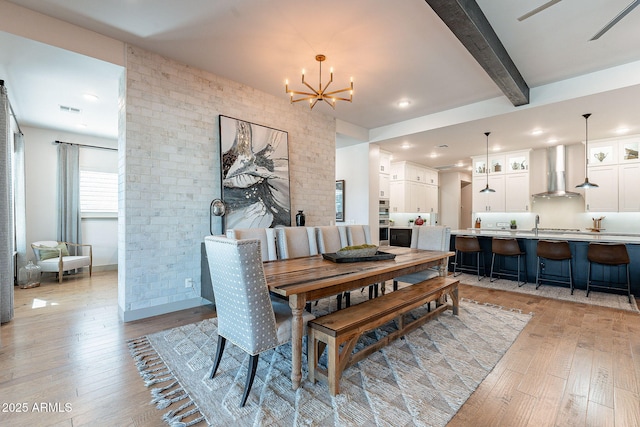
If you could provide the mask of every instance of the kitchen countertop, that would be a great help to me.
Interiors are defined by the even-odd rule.
[[[561,231],[557,232],[545,231],[539,231],[537,236],[533,230],[481,229],[466,229],[462,230],[452,230],[451,235],[471,235],[491,237],[493,236],[506,237],[512,237],[529,239],[566,240],[577,241],[623,243],[640,244],[640,234],[607,233],[601,232],[577,231]]]

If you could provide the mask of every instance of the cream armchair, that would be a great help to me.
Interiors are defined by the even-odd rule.
[[[58,274],[58,280],[61,284],[64,271],[73,270],[88,267],[90,275],[92,275],[92,245],[86,244],[78,244],[69,242],[47,241],[32,242],[31,246],[35,254],[37,266],[40,266],[42,272],[54,272]],[[72,252],[75,255],[70,255],[69,251],[69,247],[73,248]],[[88,248],[88,255],[85,255],[85,248]],[[77,254],[82,252],[82,256]]]

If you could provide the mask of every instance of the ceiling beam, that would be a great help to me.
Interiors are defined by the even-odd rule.
[[[515,107],[529,103],[529,88],[527,84],[475,0],[425,0],[494,81]]]

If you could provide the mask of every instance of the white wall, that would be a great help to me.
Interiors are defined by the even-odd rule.
[[[26,203],[27,253],[28,259],[35,259],[29,246],[34,240],[57,240],[57,148],[52,142],[57,140],[84,145],[91,145],[116,148],[118,141],[109,139],[25,126],[21,126],[25,140]],[[82,219],[83,243],[93,244],[93,264],[99,268],[114,268],[117,264],[117,218],[109,219]],[[103,167],[109,167],[112,171],[117,172],[117,152],[87,148],[80,148],[81,163],[94,163],[98,157]]]
[[[345,223],[360,224],[369,224],[372,231],[372,237],[378,237],[376,232],[374,232],[377,226],[377,218],[373,224],[371,216],[370,177],[370,146],[367,142],[343,148],[337,149],[336,154],[335,180],[345,180]],[[374,191],[377,192],[378,182],[376,178]],[[374,168],[377,175],[378,168]]]

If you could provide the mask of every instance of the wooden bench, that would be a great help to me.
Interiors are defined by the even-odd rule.
[[[319,377],[328,383],[330,393],[334,396],[339,393],[339,383],[343,370],[356,363],[396,339],[419,327],[432,317],[450,308],[456,316],[459,308],[458,293],[458,280],[445,277],[435,277],[364,302],[317,318],[308,323],[308,352],[309,378],[313,384]],[[384,337],[354,354],[353,351],[361,334],[377,328],[392,320],[396,320],[397,330]],[[435,309],[412,321],[405,323],[404,315],[410,311],[432,301],[437,301],[445,295],[451,296],[451,303],[439,305]],[[326,346],[328,353],[327,370],[318,367],[318,361]]]

